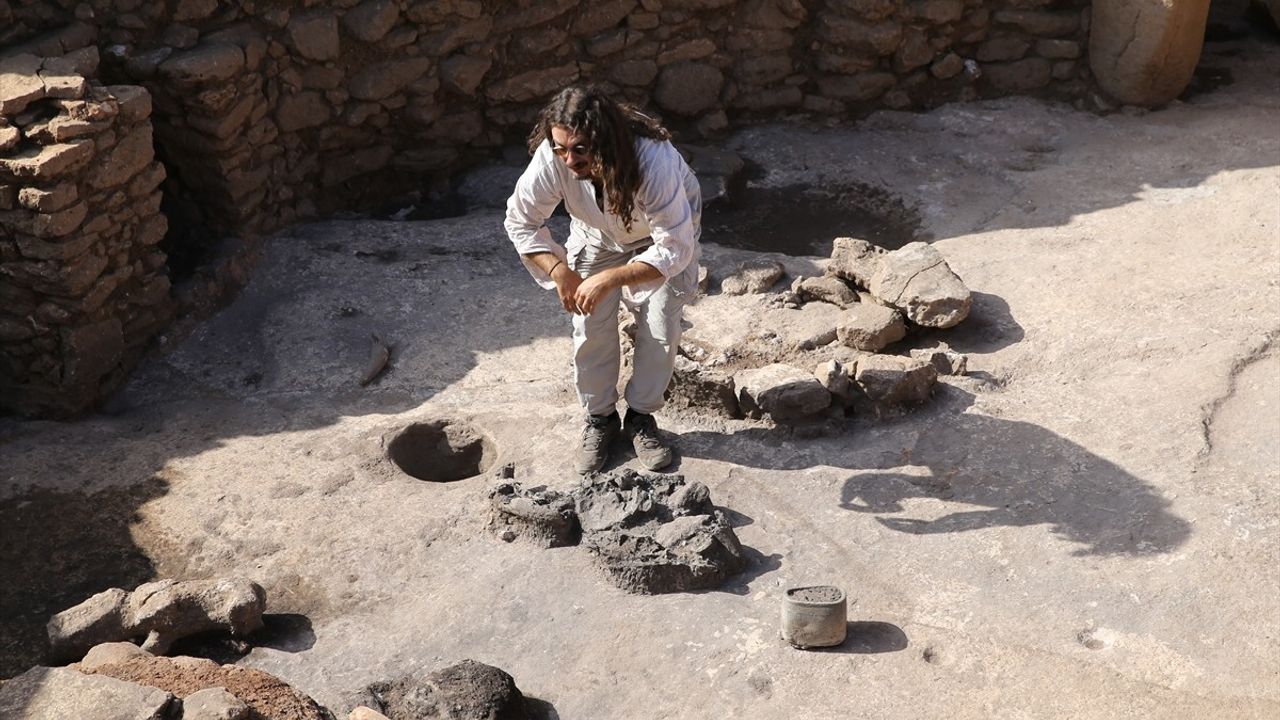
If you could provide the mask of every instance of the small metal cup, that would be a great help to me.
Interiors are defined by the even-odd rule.
[[[842,644],[846,638],[847,620],[847,605],[845,592],[835,586],[806,586],[787,589],[783,598],[781,616],[781,635],[787,642],[798,648],[830,647]]]

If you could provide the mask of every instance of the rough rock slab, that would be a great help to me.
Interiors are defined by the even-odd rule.
[[[876,352],[904,338],[906,334],[906,326],[898,311],[875,303],[857,303],[848,309],[841,315],[835,328],[839,341],[844,345],[863,351]]]
[[[855,383],[864,396],[877,406],[888,407],[917,403],[927,400],[937,379],[937,370],[929,363],[911,358],[883,355],[872,355],[858,359],[854,376]]]
[[[938,328],[947,328],[955,326],[967,317],[972,303],[970,291],[952,270],[938,251],[927,243],[913,242],[880,257],[878,266],[867,287],[872,294],[883,302],[902,310],[908,319],[919,325]]]
[[[380,700],[382,713],[391,720],[412,720],[434,718],[461,720],[532,720],[524,698],[511,675],[498,668],[469,659],[423,676],[408,675],[391,682],[375,683],[369,687],[369,693]]]
[[[741,371],[734,377],[740,406],[750,416],[768,415],[777,421],[794,421],[812,416],[830,407],[831,395],[811,373],[783,363],[775,363],[761,368]]]
[[[101,666],[92,671],[92,675],[109,677],[150,686],[184,698],[207,688],[223,688],[250,708],[251,712],[262,718],[287,718],[291,720],[331,720],[332,715],[309,697],[275,676],[257,669],[218,664],[208,660],[189,657],[151,657],[131,659],[120,663]]]
[[[753,344],[749,349],[762,355],[776,357],[781,353],[807,350],[830,344],[837,339],[837,325],[842,315],[842,310],[834,305],[826,303],[810,303],[794,308],[768,308],[758,313],[755,336],[772,339],[777,346],[773,348]]]
[[[129,642],[107,642],[93,647],[75,667],[83,672],[87,672],[101,666],[116,663],[123,662],[136,657],[150,657],[150,653]]]
[[[105,676],[84,674],[69,668],[53,668],[37,666],[0,686],[0,719],[9,720],[165,720],[175,696],[163,690]]]

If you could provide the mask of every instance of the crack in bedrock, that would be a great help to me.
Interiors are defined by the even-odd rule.
[[[1213,452],[1212,432],[1217,415],[1226,402],[1233,398],[1237,391],[1238,378],[1247,368],[1269,356],[1276,344],[1277,338],[1280,338],[1280,328],[1269,332],[1254,346],[1234,360],[1228,373],[1226,392],[1202,407],[1201,429],[1202,435],[1202,446],[1197,456],[1204,458]]]

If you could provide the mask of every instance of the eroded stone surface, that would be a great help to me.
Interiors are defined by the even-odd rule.
[[[101,643],[145,637],[143,649],[162,655],[175,639],[220,628],[240,637],[262,627],[262,614],[265,607],[265,593],[260,585],[247,580],[225,579],[209,581],[185,581],[163,580],[142,585],[130,593],[116,587],[96,594],[79,605],[56,614],[48,623],[48,634],[52,651],[61,658],[79,658],[90,648]]]

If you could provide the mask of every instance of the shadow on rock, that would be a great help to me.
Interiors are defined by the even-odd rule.
[[[142,504],[168,494],[169,483],[156,476],[142,483],[121,487],[110,487],[94,493],[62,492],[38,489],[0,500],[0,566],[4,573],[4,591],[0,595],[0,677],[12,677],[45,658],[49,649],[45,626],[51,616],[111,587],[131,588],[155,578],[155,568],[148,556],[135,544],[130,529]]]
[[[680,440],[686,454],[765,469],[793,470],[822,465],[845,467],[855,472],[843,484],[839,506],[852,511],[876,515],[877,522],[895,531],[916,535],[958,532],[998,526],[1046,526],[1056,535],[1079,545],[1072,555],[1148,555],[1170,552],[1190,538],[1191,524],[1169,512],[1169,503],[1151,485],[1082,447],[1038,425],[963,412],[972,402],[972,394],[950,386],[939,386],[933,404],[904,420],[869,434],[852,427],[842,437],[810,441],[796,438],[781,430],[753,429],[727,437],[713,433],[688,433]],[[958,503],[965,508],[930,520],[897,516],[910,498],[931,498]]]

